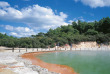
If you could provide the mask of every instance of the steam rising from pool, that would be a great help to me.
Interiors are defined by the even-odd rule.
[[[70,51],[60,52],[48,53],[41,55],[38,56],[40,59],[46,62],[51,63],[65,65],[72,67],[75,71],[76,72],[80,74],[110,74],[110,51],[108,50],[104,51],[106,50],[101,51],[97,50],[99,51],[92,51],[86,50],[84,51]]]

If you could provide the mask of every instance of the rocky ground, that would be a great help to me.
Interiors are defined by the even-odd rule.
[[[21,58],[20,55],[24,54],[22,53],[21,53],[13,52],[15,53],[11,52],[0,52],[0,74],[56,74],[58,73],[50,72],[46,69],[44,68],[42,68],[39,66],[32,65],[31,61],[27,60]]]

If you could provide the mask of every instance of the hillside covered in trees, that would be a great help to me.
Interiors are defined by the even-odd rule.
[[[32,35],[31,37],[26,37],[18,38],[11,36],[9,36],[5,34],[0,33],[0,46],[15,47],[26,47],[33,48],[31,47],[36,48],[44,48],[48,46],[53,47],[54,47],[56,43],[57,45],[62,46],[66,44],[70,44],[75,43],[86,41],[96,41],[98,43],[106,43],[110,42],[110,18],[108,17],[104,18],[99,21],[89,22],[83,22],[79,20],[78,20],[77,24],[76,22],[72,22],[72,24],[70,24],[67,26],[62,26],[55,29],[50,29],[47,33],[43,33],[41,32],[36,35]]]

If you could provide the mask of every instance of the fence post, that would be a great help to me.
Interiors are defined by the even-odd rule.
[[[37,50],[38,52],[38,47]]]
[[[12,52],[14,52],[14,46],[12,49]]]
[[[19,48],[19,53],[20,51],[20,46]]]
[[[27,51],[27,46],[26,48],[26,53]]]
[[[31,50],[34,51],[34,48]]]
[[[66,48],[65,49],[66,51]]]

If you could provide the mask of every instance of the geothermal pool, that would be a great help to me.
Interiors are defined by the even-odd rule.
[[[80,74],[110,74],[110,51],[66,51],[64,52],[55,52],[42,54],[37,56],[39,58],[44,61],[48,63],[56,64],[65,65],[72,67],[75,71],[76,72]]]

